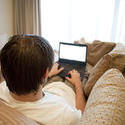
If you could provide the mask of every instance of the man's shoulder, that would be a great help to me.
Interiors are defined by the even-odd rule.
[[[1,84],[0,82],[0,98],[4,100],[4,101],[8,101],[9,95],[9,90],[7,86],[6,87],[6,82],[4,80]]]
[[[4,81],[0,83],[0,86],[6,85],[6,81]]]
[[[1,84],[0,82],[0,93],[3,92],[5,92],[5,90],[8,90],[8,86],[7,88],[6,83],[4,80]]]

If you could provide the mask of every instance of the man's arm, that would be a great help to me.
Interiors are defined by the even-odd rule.
[[[82,111],[83,112],[85,108],[86,102],[85,97],[83,93],[82,87],[81,83],[82,85],[80,78],[80,74],[75,70],[73,70],[68,73],[71,74],[71,78],[67,77],[66,78],[70,83],[71,81],[71,85],[72,83],[75,87],[76,95],[76,107],[77,109]]]

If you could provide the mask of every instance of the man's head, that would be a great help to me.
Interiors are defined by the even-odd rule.
[[[45,78],[46,71],[51,69],[53,62],[53,58],[54,56],[52,48],[48,42],[43,38],[39,36],[31,35],[16,35],[12,37],[11,37],[7,44],[5,45],[1,51],[0,59],[1,63],[1,69],[4,77],[6,81],[8,87],[10,91],[18,95],[27,94],[31,92],[37,92],[37,91],[42,83],[43,85],[43,82]]]

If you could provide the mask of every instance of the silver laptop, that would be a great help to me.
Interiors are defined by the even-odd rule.
[[[84,72],[86,67],[87,55],[87,47],[88,49],[87,45],[80,44],[76,44],[68,43],[60,42],[59,47],[59,59],[58,64],[59,62],[59,68],[62,67],[64,67],[64,70],[60,73],[59,74],[60,77],[65,78],[68,74],[68,72],[74,69],[78,71],[80,74],[81,80],[83,80],[84,76]],[[70,74],[69,77],[71,77]]]

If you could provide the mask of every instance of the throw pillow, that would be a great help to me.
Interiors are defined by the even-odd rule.
[[[84,87],[85,95],[88,96],[89,96],[90,93],[97,80],[104,74],[104,72],[110,68],[112,68],[112,65],[109,63],[113,62],[111,61],[112,59],[110,55],[107,54],[101,58],[99,62],[95,65],[91,71],[91,72],[87,81]]]
[[[104,72],[110,68],[114,68],[119,69],[122,73],[125,72],[125,46],[121,44],[117,44],[115,48],[109,53],[107,54],[102,58],[100,60],[94,67],[91,71],[91,72],[87,81],[84,88],[86,96],[89,96],[90,92],[91,92],[92,88],[95,84],[98,79],[104,74]]]
[[[108,53],[114,48],[116,44],[111,42],[102,42],[98,40],[95,40],[95,42],[94,40],[92,44],[87,44],[88,46],[88,55],[87,62],[92,65],[94,66],[104,55]]]
[[[117,44],[116,47],[108,54],[112,56],[112,65],[113,67],[118,69],[122,72],[124,72],[125,70],[125,45],[121,44]]]
[[[111,69],[107,71],[106,71],[103,76],[99,79],[93,88],[87,102],[83,116],[80,123],[82,123],[79,125],[125,125],[125,79],[121,72],[119,70],[115,69]]]

